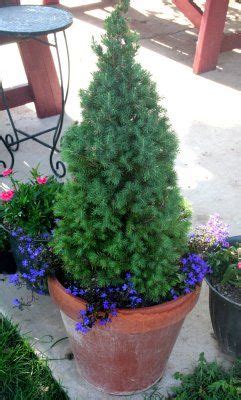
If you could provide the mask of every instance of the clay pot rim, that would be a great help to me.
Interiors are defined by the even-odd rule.
[[[118,313],[121,314],[135,314],[137,311],[141,313],[151,313],[156,311],[160,312],[161,311],[168,311],[187,301],[188,298],[195,296],[199,294],[201,289],[201,285],[197,285],[195,289],[191,292],[187,294],[181,296],[176,299],[164,302],[156,305],[144,307],[140,307],[132,309],[126,308],[117,308]],[[64,287],[59,281],[56,276],[52,276],[47,278],[49,279],[47,280],[54,282],[54,284],[58,287],[60,291],[64,292],[65,296],[66,296],[71,300],[76,302],[74,303],[79,303],[81,307],[85,307],[86,303],[87,302],[79,297],[76,297],[71,294],[67,293],[65,288]]]

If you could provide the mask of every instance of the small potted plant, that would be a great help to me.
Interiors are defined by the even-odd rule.
[[[236,357],[241,357],[241,278],[241,236],[229,237],[229,230],[227,225],[221,221],[219,215],[211,216],[206,225],[198,226],[190,238],[190,250],[197,252],[207,261],[213,273],[205,278],[209,286],[209,302],[211,319],[215,335],[221,348],[224,352]]]
[[[48,291],[45,276],[49,271],[50,265],[48,259],[49,248],[48,243],[55,224],[55,218],[53,212],[53,205],[55,201],[56,194],[61,190],[62,186],[54,177],[41,176],[37,168],[31,170],[31,177],[29,181],[25,183],[14,178],[13,170],[10,169],[3,171],[3,176],[9,177],[12,185],[11,189],[5,190],[0,193],[0,210],[1,234],[9,240],[11,245],[11,249],[19,272],[9,278],[10,282],[19,286],[25,284],[30,288],[40,293]]]
[[[98,57],[98,69],[94,74],[88,90],[81,92],[83,121],[78,125],[74,125],[64,136],[62,152],[72,178],[64,186],[63,192],[58,195],[55,210],[59,221],[54,231],[53,248],[63,265],[54,277],[49,277],[49,291],[60,310],[73,350],[78,370],[82,377],[100,389],[109,393],[124,394],[146,389],[161,377],[168,359],[185,318],[197,302],[203,277],[209,271],[208,266],[198,255],[188,253],[188,234],[190,226],[190,212],[179,191],[174,165],[178,144],[150,77],[134,59],[139,46],[137,34],[130,30],[124,14],[128,9],[129,1],[123,0],[105,22],[106,33],[102,39],[103,46],[94,43],[93,47]]]

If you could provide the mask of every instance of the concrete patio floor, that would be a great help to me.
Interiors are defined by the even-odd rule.
[[[180,150],[176,166],[183,194],[191,202],[193,209],[193,225],[206,221],[209,215],[218,212],[229,225],[231,234],[239,234],[241,229],[240,187],[241,165],[240,161],[241,153],[240,139],[241,131],[240,93],[241,85],[241,50],[221,54],[217,70],[198,76],[192,73],[192,65],[197,37],[196,32],[184,17],[176,9],[170,0],[132,0],[130,12],[132,26],[141,33],[141,46],[138,56],[139,61],[152,75],[157,84],[158,93],[164,97],[163,101],[168,110],[171,122],[180,140]],[[21,324],[22,330],[32,337],[36,348],[55,361],[50,361],[54,376],[61,380],[67,389],[71,399],[109,400],[117,397],[100,393],[77,376],[73,360],[64,360],[65,355],[70,351],[67,338],[48,350],[52,343],[66,336],[59,313],[48,297],[43,297],[30,308],[22,312],[12,309],[12,298],[20,296],[19,292],[0,282],[0,311]],[[62,2],[74,15],[74,24],[68,31],[71,61],[71,85],[69,99],[66,110],[65,128],[74,121],[81,119],[78,94],[79,88],[86,88],[91,78],[91,73],[95,68],[96,59],[90,47],[92,35],[98,41],[103,31],[103,20],[112,9],[115,1],[67,0]],[[185,322],[168,364],[163,378],[158,385],[161,392],[166,393],[167,388],[174,383],[172,376],[175,371],[187,372],[191,370],[198,358],[200,352],[204,351],[208,360],[218,359],[226,363],[229,358],[220,352],[213,337],[208,307],[208,290],[204,284],[199,303]],[[15,169],[19,178],[27,179],[29,168],[40,162],[42,173],[50,173],[48,160],[49,151],[33,142],[25,142],[16,154]],[[5,87],[23,83],[26,79],[15,44],[0,47],[1,70]],[[42,120],[36,119],[34,108],[32,104],[14,109],[14,115],[19,126],[33,132],[54,123],[55,117]],[[241,7],[231,0],[228,21],[226,29],[231,31],[239,26],[241,17]],[[12,132],[5,113],[0,111],[0,134],[6,134]],[[7,179],[0,179],[0,185],[3,189],[9,184]],[[131,400],[142,400],[143,394],[131,396]],[[0,160],[7,154],[0,147]],[[22,3],[33,3],[31,0]]]

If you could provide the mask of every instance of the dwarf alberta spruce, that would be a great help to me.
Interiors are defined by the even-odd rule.
[[[69,129],[64,138],[62,152],[72,178],[60,187],[54,181],[38,175],[37,170],[33,171],[31,185],[20,184],[12,178],[13,189],[2,195],[3,222],[12,227],[12,237],[19,240],[18,249],[22,256],[23,273],[10,276],[10,282],[18,286],[25,284],[32,290],[32,298],[30,302],[14,298],[14,306],[20,308],[31,303],[35,292],[44,292],[44,280],[48,274],[57,271],[60,261],[64,270],[58,274],[63,278],[67,293],[82,298],[86,301],[86,309],[81,311],[76,326],[77,331],[86,333],[97,323],[105,325],[118,315],[118,308],[131,308],[162,303],[191,292],[202,280],[205,274],[210,272],[209,266],[199,255],[188,252],[188,233],[190,225],[190,212],[179,192],[174,165],[178,145],[176,139],[149,75],[134,59],[139,46],[137,34],[130,31],[124,15],[128,8],[129,1],[123,0],[105,22],[106,32],[100,45],[94,43],[93,48],[98,57],[98,71],[94,73],[89,89],[81,92],[83,115],[82,123]],[[56,258],[52,254],[51,248],[32,241],[33,234],[44,241],[43,235],[51,231],[54,225],[53,206],[57,193],[55,216],[58,220],[52,244]],[[47,189],[52,182],[54,189]],[[14,225],[14,213],[17,217]]]
[[[81,90],[82,123],[72,126],[65,135],[62,146],[62,154],[72,178],[64,186],[63,193],[59,195],[55,209],[56,215],[61,220],[54,234],[54,251],[62,260],[64,268],[81,287],[89,286],[93,279],[98,287],[116,286],[124,284],[126,272],[130,272],[135,289],[140,295],[151,301],[158,301],[169,294],[170,290],[179,282],[179,260],[188,250],[189,212],[179,191],[174,164],[178,144],[163,107],[159,102],[155,84],[151,81],[150,75],[134,60],[140,43],[137,34],[131,31],[124,15],[128,8],[129,1],[123,0],[105,21],[106,34],[102,38],[102,44],[93,43],[93,49],[98,58],[97,69],[88,90]]]

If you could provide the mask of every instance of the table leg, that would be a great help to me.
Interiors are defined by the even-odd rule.
[[[201,24],[202,12],[201,8],[198,6],[196,4],[193,0],[172,0],[173,2],[176,6],[192,23],[195,27],[199,29]]]
[[[193,71],[197,74],[209,71],[215,69],[217,64],[218,58],[220,52],[223,36],[226,17],[228,9],[229,0],[206,0],[205,10],[203,14],[199,33],[194,62],[193,67]]]
[[[65,107],[69,91],[70,73],[70,60],[67,39],[65,31],[62,31],[66,50],[67,64],[67,78],[65,86],[64,84],[63,71],[59,48],[59,43],[56,32],[54,35],[54,41],[48,42],[46,36],[35,39],[29,39],[24,41],[24,44],[33,41],[33,42],[49,48],[50,44],[56,51],[57,61],[56,65],[58,66],[59,71],[60,84],[58,81],[60,92],[60,97],[61,103],[58,117],[55,122],[54,126],[48,128],[38,132],[31,134],[17,127],[16,125],[10,109],[10,103],[6,93],[0,81],[0,95],[2,98],[2,102],[3,108],[7,110],[8,115],[11,126],[12,126],[13,134],[7,134],[4,139],[0,134],[0,143],[2,142],[11,156],[11,169],[14,163],[14,151],[18,150],[19,144],[29,140],[35,141],[51,150],[50,153],[50,165],[52,170],[57,177],[62,178],[66,175],[66,168],[64,164],[60,159],[56,161],[55,156],[56,153],[60,153],[60,151],[57,147],[62,130],[65,112]],[[40,139],[41,136],[48,133],[52,133],[52,145]],[[30,58],[31,62],[28,66],[31,70],[36,72],[34,67],[39,68],[39,63],[34,63]],[[0,166],[6,167],[6,163],[2,160],[0,160]],[[43,93],[45,99],[46,94],[42,91],[41,97]],[[26,86],[31,90],[31,87]],[[37,87],[38,91],[39,87]]]
[[[37,114],[39,118],[43,118],[55,115],[60,114],[61,110],[61,90],[53,59],[50,48],[44,44],[34,40],[25,40],[18,43],[18,44],[27,77],[30,86],[33,94]],[[47,41],[47,37],[42,37],[43,40]]]

